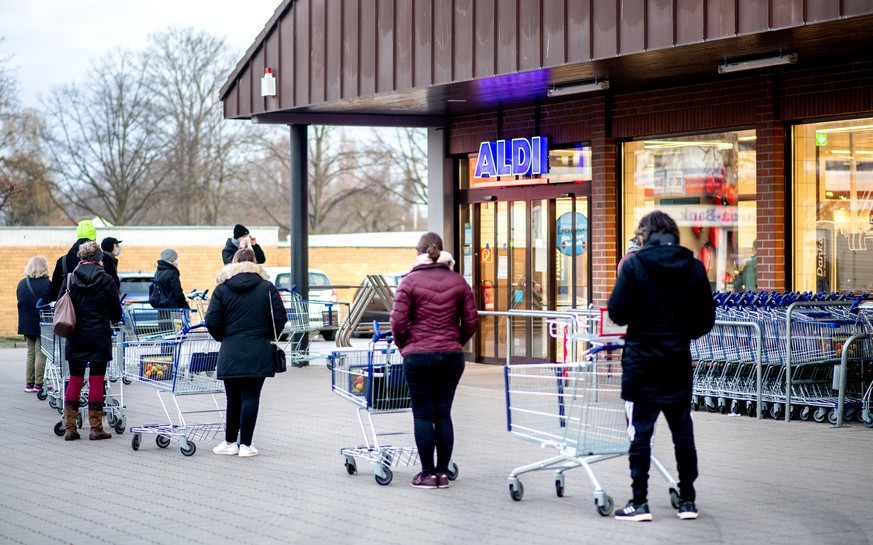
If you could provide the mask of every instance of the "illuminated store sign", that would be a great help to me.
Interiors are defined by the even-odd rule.
[[[481,142],[474,177],[479,178],[492,178],[500,176],[523,176],[543,174],[549,172],[548,137],[534,137],[530,138],[517,138],[510,141],[502,140],[494,142]]]

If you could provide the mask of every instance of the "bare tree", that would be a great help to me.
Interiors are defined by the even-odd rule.
[[[252,142],[248,124],[224,122],[218,92],[226,78],[228,69],[233,64],[224,41],[205,32],[189,28],[172,28],[151,36],[146,55],[149,59],[147,86],[153,98],[154,115],[167,148],[163,163],[169,183],[165,185],[163,219],[186,225],[217,223],[223,211],[232,201],[232,196],[243,172],[242,149]]]
[[[55,196],[70,217],[83,213],[100,216],[115,224],[136,224],[143,218],[151,200],[160,190],[166,174],[156,167],[164,156],[165,150],[152,118],[153,109],[146,83],[148,64],[147,58],[134,56],[131,52],[119,51],[104,57],[92,66],[84,87],[69,85],[53,91],[46,108],[51,122],[47,134],[54,170],[58,175]]]
[[[377,163],[390,165],[391,176],[386,177],[382,175],[370,179],[383,187],[397,198],[410,205],[420,205],[428,203],[427,184],[427,134],[422,128],[401,127],[393,129],[373,129],[373,144],[365,151]]]

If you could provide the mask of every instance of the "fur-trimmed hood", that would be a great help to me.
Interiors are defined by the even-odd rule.
[[[261,277],[262,279],[267,280],[270,278],[262,266],[251,262],[241,262],[237,263],[232,263],[225,265],[216,277],[216,286],[224,283],[236,276],[243,273],[254,273]]]

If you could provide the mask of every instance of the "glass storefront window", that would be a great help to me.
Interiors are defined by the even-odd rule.
[[[873,118],[825,122],[797,125],[792,130],[793,163],[792,167],[793,251],[791,258],[793,277],[793,289],[803,291],[841,291],[868,292],[873,290]]]
[[[619,251],[623,252],[641,218],[646,214],[657,209],[669,214],[679,226],[682,245],[690,249],[705,265],[713,290],[726,291],[756,290],[757,286],[756,247],[756,138],[754,129],[729,132],[628,142],[623,145],[623,208],[621,220],[623,238],[619,243]]]

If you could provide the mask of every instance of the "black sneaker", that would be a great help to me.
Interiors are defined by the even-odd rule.
[[[635,521],[652,521],[653,518],[648,506],[647,501],[637,505],[631,499],[624,508],[616,512],[614,518],[618,520]]]
[[[681,502],[678,512],[678,517],[683,520],[692,520],[698,518],[698,512],[694,502],[689,501]]]

